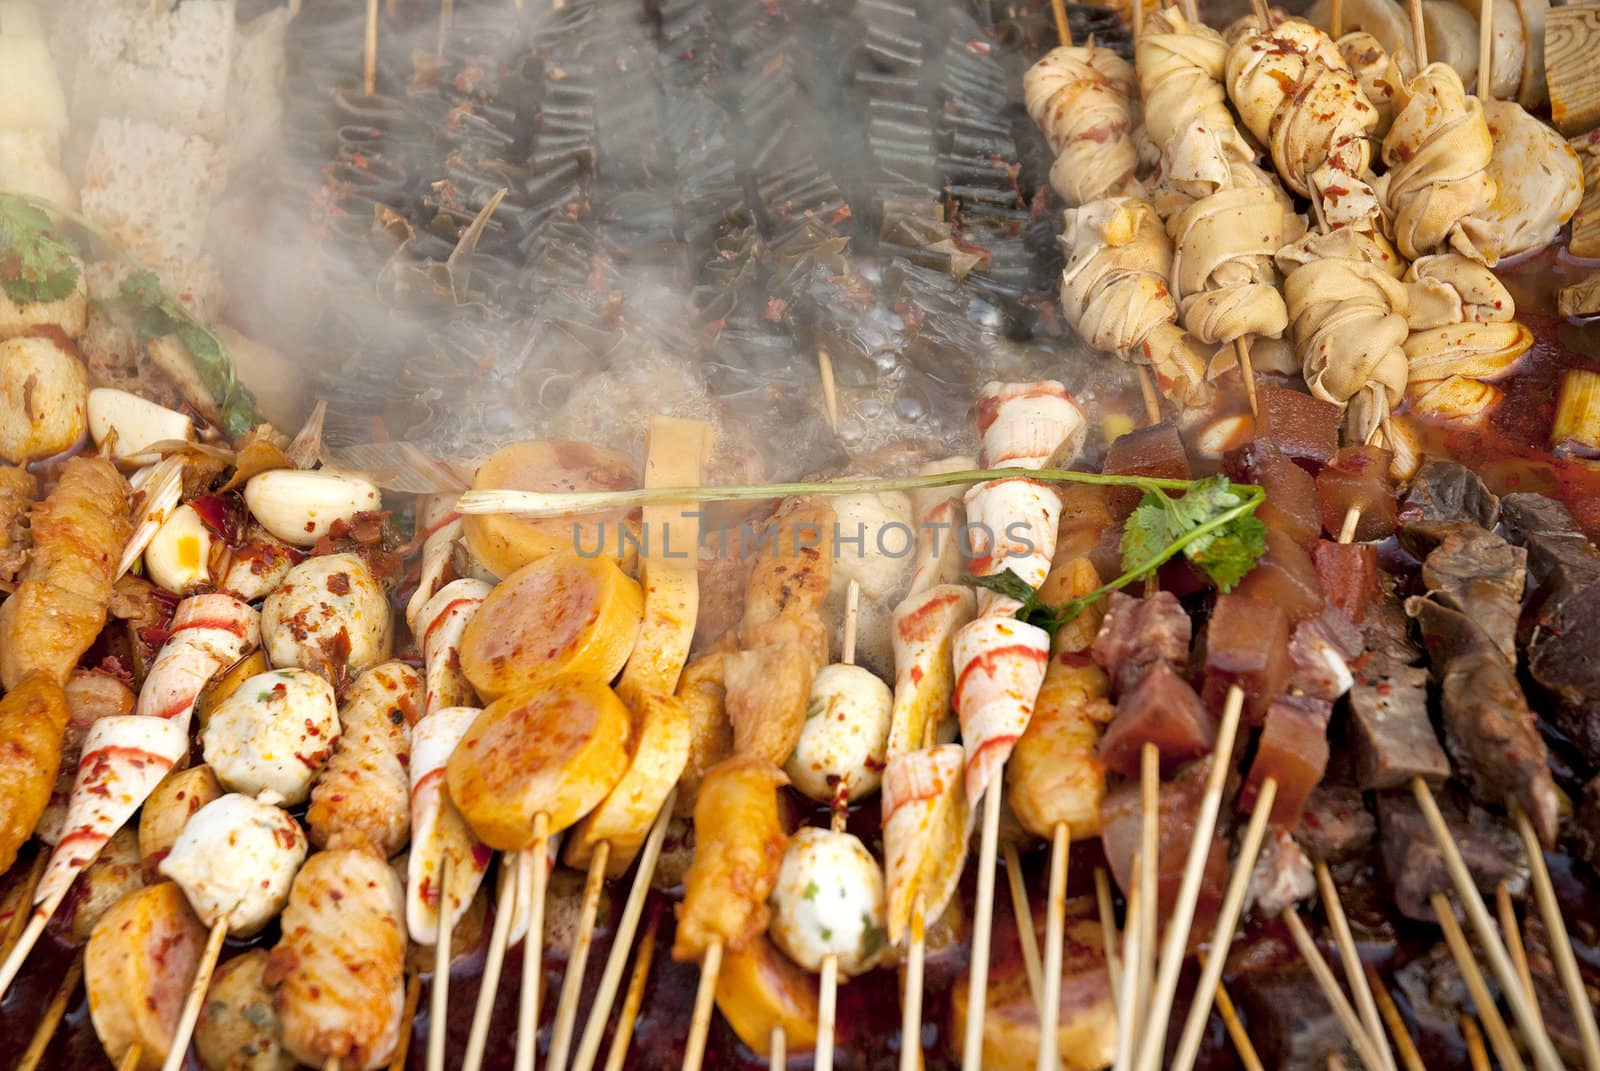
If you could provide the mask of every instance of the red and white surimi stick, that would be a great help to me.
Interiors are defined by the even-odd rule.
[[[405,614],[408,625],[414,636],[421,634],[419,623],[424,607],[443,585],[442,581],[452,557],[455,541],[461,537],[463,528],[459,515],[450,512],[425,539],[422,546],[421,565],[418,587],[408,602]]]
[[[0,969],[0,993],[4,993],[76,878],[94,859],[116,831],[126,824],[161,780],[190,749],[187,728],[175,721],[130,715],[101,718],[88,731],[67,812],[66,825],[33,895],[35,907],[25,932]]]
[[[493,589],[492,585],[478,579],[462,578],[445,585],[426,603],[417,618],[415,635],[423,652],[425,669],[425,715],[447,707],[468,706],[476,702],[476,694],[461,667],[460,646],[463,633],[481,605]]]
[[[965,778],[968,800],[976,802],[999,776],[1016,743],[1026,729],[1049,663],[1050,637],[1043,629],[1008,616],[981,616],[961,629],[952,646],[957,677],[956,701],[965,752]]]
[[[448,903],[453,923],[458,923],[469,907],[486,872],[493,853],[478,841],[446,796],[445,767],[451,753],[480,711],[471,707],[446,707],[420,719],[412,728],[410,767],[412,838],[407,871],[407,925],[412,939],[423,946],[436,942],[441,909]],[[440,888],[442,864],[447,854],[451,859],[450,888]]]
[[[189,597],[178,605],[170,626],[170,635],[153,662],[135,705],[135,715],[173,721],[186,735],[199,694],[214,675],[232,665],[260,643],[259,613],[247,604],[226,594],[206,594]]]

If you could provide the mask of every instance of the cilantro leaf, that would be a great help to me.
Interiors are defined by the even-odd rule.
[[[1220,474],[1197,482],[1179,498],[1173,498],[1158,488],[1147,489],[1140,505],[1126,523],[1121,544],[1124,569],[1135,578],[1148,575],[1180,550],[1223,592],[1231,590],[1250,570],[1264,551],[1265,525],[1248,512],[1229,518],[1228,514],[1245,505],[1247,500]]]
[[[1034,588],[1011,569],[1007,569],[999,573],[983,576],[972,576],[968,578],[972,584],[1026,604],[1035,599],[1037,594]]]
[[[1008,569],[1000,573],[984,576],[971,576],[967,578],[970,583],[1013,599],[1023,604],[1013,615],[1016,619],[1043,629],[1053,638],[1058,630],[1076,617],[1084,607],[1070,602],[1060,607],[1052,607],[1039,599],[1037,591],[1012,570]]]
[[[47,213],[19,197],[0,197],[0,287],[12,301],[20,303],[57,301],[70,295],[78,284],[79,274],[75,247],[53,233],[54,225]]]
[[[1198,551],[1193,548],[1201,543],[1200,539],[1185,549],[1185,553],[1196,566],[1200,568],[1222,593],[1230,592],[1253,568],[1265,551],[1266,525],[1253,515],[1244,515],[1228,523]]]

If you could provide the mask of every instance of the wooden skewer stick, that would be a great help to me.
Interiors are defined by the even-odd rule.
[[[1137,1036],[1138,964],[1142,956],[1140,945],[1142,940],[1143,914],[1141,903],[1143,862],[1142,852],[1136,852],[1132,864],[1132,873],[1126,903],[1122,950],[1122,980],[1118,989],[1116,1053],[1113,1071],[1127,1071],[1131,1066]]]
[[[325,1062],[323,1066],[323,1071],[339,1071],[341,1058],[337,1056],[331,1056]]]
[[[3,964],[0,964],[0,999],[4,996],[20,971],[32,949],[44,932],[45,928],[64,898],[66,889],[64,888],[45,903],[35,906],[28,914],[28,921]]]
[[[1386,1038],[1374,997],[1369,985],[1339,893],[1326,863],[1319,860],[1316,864],[1315,871],[1325,913],[1329,921],[1342,962],[1347,984],[1352,992],[1363,1023],[1379,1054],[1387,1071],[1398,1071]]]
[[[142,1054],[142,1046],[136,1042],[127,1049],[117,1066],[118,1071],[135,1071],[139,1066]]]
[[[1580,1045],[1587,1071],[1600,1071],[1600,1030],[1596,1023],[1594,1003],[1588,999],[1568,932],[1554,890],[1542,847],[1528,817],[1519,807],[1514,812],[1514,820],[1528,855],[1535,898],[1545,925],[1547,940],[1579,1031]],[[1537,1017],[1537,1004],[1530,996],[1527,1001]],[[1541,1023],[1540,1036],[1548,1040]],[[1521,1023],[1526,1033],[1529,1027]]]
[[[1562,1065],[1548,1036],[1517,981],[1514,968],[1485,905],[1453,839],[1430,789],[1419,776],[1412,779],[1413,792],[1440,849],[1450,875],[1497,980],[1509,1003],[1539,1071],[1561,1071]]]
[[[388,1065],[388,1071],[406,1071],[411,1039],[414,1029],[415,1014],[420,1000],[420,973],[412,972],[408,981],[401,1019],[401,1028],[396,1048]]]
[[[623,1071],[633,1031],[642,1002],[645,986],[652,964],[661,917],[661,912],[654,912],[641,939],[629,983],[605,1066],[605,1071]]]
[[[834,1035],[836,1027],[838,975],[838,958],[834,954],[825,957],[820,965],[817,1034],[814,1056],[814,1068],[818,1071],[832,1071],[833,1064]],[[779,1035],[783,1032],[775,1028],[772,1034]]]
[[[1051,0],[1051,5],[1054,16],[1058,37],[1058,41],[1061,46],[1070,47],[1074,44],[1065,7],[1064,0]]]
[[[364,58],[364,89],[367,96],[373,96],[376,90],[377,53],[378,5],[377,0],[368,0],[365,37]]]
[[[1006,873],[1025,969],[1031,993],[1042,1021],[1044,1010],[1044,978],[1037,939],[1033,926],[1032,910],[1022,876],[1019,854],[1015,845],[1008,843],[1003,850]]]
[[[1485,1048],[1483,1036],[1475,1020],[1470,1015],[1462,1014],[1458,1016],[1458,1025],[1466,1045],[1471,1071],[1491,1071],[1492,1066]]]
[[[1270,30],[1273,25],[1267,0],[1251,0],[1252,11],[1264,30]]]
[[[439,883],[439,919],[435,943],[430,998],[429,1025],[426,1052],[426,1071],[443,1071],[444,1066],[447,1013],[452,947],[453,910],[447,899],[450,886],[451,858],[447,852],[441,864]]]
[[[298,16],[301,6],[301,0],[290,0],[288,5],[291,19]]]
[[[1118,934],[1110,890],[1109,877],[1103,867],[1096,867],[1095,882],[1097,908],[1102,931],[1107,969],[1114,1007],[1120,1007],[1120,995],[1119,991],[1121,970],[1118,949]]]
[[[1360,1021],[1296,910],[1292,907],[1280,916],[1288,927],[1291,937],[1335,1013],[1362,1063],[1370,1071],[1383,1071],[1384,1064],[1371,1039],[1363,1028]]]
[[[833,367],[831,357],[826,350],[819,349],[817,353],[818,369],[825,409],[833,432],[837,435],[839,428],[839,408]]]
[[[1234,343],[1240,371],[1248,403],[1253,416],[1259,415],[1255,375],[1247,337],[1241,335]]]
[[[708,946],[702,962],[700,979],[684,1054],[683,1071],[699,1071],[702,1064],[711,1019],[715,1006],[714,996],[724,950],[721,939],[713,939]]]
[[[1138,373],[1142,397],[1148,424],[1155,424],[1160,423],[1162,416],[1160,400],[1152,375],[1147,366],[1138,365]],[[1138,9],[1137,2],[1134,9]]]
[[[994,906],[994,884],[997,867],[999,822],[1004,771],[1003,766],[994,775],[982,800],[983,816],[977,877],[977,893],[974,911],[972,954],[962,1062],[963,1071],[981,1071],[983,1031],[987,999],[987,987]]]
[[[573,1071],[591,1071],[598,1054],[600,1043],[645,904],[664,840],[676,804],[677,792],[676,786],[668,795],[647,837],[636,864],[634,879],[620,920],[614,933],[612,945],[602,977],[589,1011],[588,1020],[574,1060]],[[658,918],[652,916],[651,928],[659,926]]]
[[[1241,913],[1250,878],[1255,866],[1277,791],[1276,779],[1268,776],[1262,784],[1226,888],[1210,943],[1210,958],[1203,963],[1201,976],[1186,1020],[1172,1067],[1177,1071],[1191,1071],[1197,1058],[1212,1003],[1218,993],[1228,950]]]
[[[1054,1071],[1059,1065],[1059,1006],[1064,945],[1066,885],[1070,847],[1070,832],[1066,822],[1057,822],[1052,831],[1051,859],[1047,890],[1044,983],[1040,1004],[1040,1045],[1035,1071]]]
[[[1141,938],[1134,1006],[1137,1012],[1140,1033],[1144,1031],[1153,993],[1155,966],[1155,949],[1158,938],[1157,910],[1158,906],[1157,881],[1160,869],[1159,850],[1160,773],[1159,764],[1159,748],[1147,741],[1141,749],[1141,853],[1145,864],[1140,876]],[[1135,1053],[1129,1053],[1130,1066]]]
[[[22,885],[15,893],[16,901],[3,938],[0,938],[0,962],[8,959],[28,924],[35,892],[46,865],[49,853],[41,849],[36,854]],[[0,986],[0,994],[4,991]]]
[[[463,1071],[480,1071],[484,1057],[495,995],[499,986],[505,954],[513,921],[522,908],[519,893],[522,882],[521,873],[527,857],[524,852],[504,853],[501,857],[501,869],[515,868],[515,873],[501,876],[495,914],[463,1064]]]
[[[1217,1011],[1232,1041],[1246,1071],[1266,1071],[1237,1012],[1236,1007],[1220,978],[1213,993]],[[1208,958],[1202,950],[1198,955],[1202,970],[1207,966]]]
[[[910,915],[908,947],[902,1007],[901,1046],[899,1071],[919,1071],[921,1063],[921,1010],[925,961],[926,897],[920,891],[914,898]]]
[[[184,1064],[190,1041],[227,933],[227,920],[219,919],[211,927],[169,1047],[162,1071],[178,1071]]]
[[[601,841],[594,847],[586,879],[578,924],[563,980],[547,1062],[552,1071],[564,1071],[574,1035],[580,997],[611,850],[610,841]]]
[[[1413,50],[1418,72],[1428,66],[1428,53],[1421,0],[1408,0],[1408,4],[1413,40]]]
[[[1480,0],[1478,16],[1479,20],[1477,95],[1481,101],[1488,101],[1491,96],[1491,83],[1493,52],[1494,18],[1494,0]]]
[[[1391,995],[1374,968],[1368,964],[1363,966],[1371,989],[1375,996],[1380,1012],[1394,1041],[1395,1047],[1405,1071],[1427,1071],[1419,1052]]]
[[[67,1004],[82,980],[83,958],[81,951],[74,958],[63,980],[57,988],[38,1025],[28,1046],[14,1071],[36,1071],[66,1010]]]
[[[1142,1033],[1143,1039],[1134,1064],[1136,1071],[1157,1071],[1164,1053],[1168,1023],[1188,945],[1188,939],[1211,846],[1228,774],[1232,769],[1233,746],[1245,696],[1239,685],[1232,685],[1228,692],[1206,785],[1173,911],[1162,941],[1159,972],[1155,982],[1149,1018]],[[1155,745],[1147,744],[1146,757],[1156,753]]]
[[[1343,35],[1343,0],[1331,0],[1330,7],[1330,36],[1336,40]]]
[[[1457,920],[1448,897],[1443,892],[1436,892],[1429,898],[1436,917],[1487,1033],[1497,1058],[1507,1071],[1524,1071],[1525,1065],[1509,1033]]]
[[[549,816],[543,811],[534,816],[533,840],[530,848],[532,878],[528,913],[529,923],[524,942],[517,1026],[517,1040],[513,1071],[533,1071],[536,1065],[538,1021],[542,976],[544,912],[549,870],[548,854]]]
[[[1542,1019],[1542,1013],[1538,1003],[1524,944],[1522,940],[1513,902],[1505,882],[1501,880],[1496,887],[1496,910],[1502,935],[1524,990],[1527,994],[1536,1014]]]
[[[783,1071],[787,1066],[787,1057],[786,1034],[782,1026],[776,1026],[771,1029],[769,1048],[769,1071]]]

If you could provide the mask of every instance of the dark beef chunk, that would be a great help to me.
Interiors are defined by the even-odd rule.
[[[1192,687],[1164,661],[1152,664],[1117,703],[1116,714],[1100,741],[1099,755],[1106,768],[1128,778],[1139,776],[1142,745],[1154,742],[1160,751],[1162,776],[1170,776],[1180,765],[1209,753],[1216,745],[1217,724]]]
[[[1600,774],[1585,785],[1575,811],[1569,830],[1568,842],[1574,855],[1600,874]]]
[[[1456,461],[1445,459],[1431,459],[1417,471],[1400,502],[1399,514],[1402,524],[1412,524],[1421,521],[1463,521],[1492,529],[1499,519],[1500,501],[1474,472]]]
[[[1175,596],[1166,590],[1146,598],[1135,598],[1120,592],[1111,594],[1106,615],[1091,650],[1093,657],[1111,677],[1116,694],[1131,688],[1151,665],[1161,661],[1178,668],[1187,663],[1193,624]]]
[[[1364,644],[1367,652],[1352,669],[1358,681],[1376,682],[1399,666],[1415,665],[1422,660],[1422,653],[1411,638],[1408,618],[1400,601],[1387,592],[1385,596],[1371,606],[1361,625]]]
[[[1465,1066],[1459,1022],[1461,1014],[1473,1014],[1469,991],[1449,948],[1442,939],[1420,956],[1394,972],[1394,989],[1398,990],[1397,999],[1403,1000],[1414,1016],[1413,1037],[1428,1067]],[[1490,986],[1496,985],[1491,974],[1486,980]]]
[[[1550,952],[1548,931],[1539,912],[1529,909],[1525,914],[1522,926],[1529,969],[1540,1014],[1558,1055],[1566,1066],[1576,1068],[1584,1065],[1581,1039],[1571,1004]],[[1595,989],[1590,983],[1591,1000]]]
[[[1177,898],[1188,856],[1195,837],[1195,821],[1203,799],[1212,759],[1206,758],[1190,764],[1159,786],[1157,891],[1160,918],[1169,917]],[[1119,782],[1106,793],[1101,806],[1101,844],[1114,879],[1123,891],[1130,890],[1133,876],[1133,858],[1139,847],[1142,827],[1140,782],[1136,779]],[[1229,873],[1229,845],[1224,835],[1216,833],[1203,872],[1194,931],[1195,939],[1205,932],[1198,919],[1215,920]]]
[[[1439,690],[1446,745],[1461,774],[1480,799],[1498,804],[1519,804],[1525,810],[1545,844],[1553,844],[1558,820],[1558,794],[1548,768],[1547,748],[1516,677],[1515,664],[1506,660],[1489,636],[1471,617],[1427,598],[1415,597],[1407,600],[1406,612],[1419,621]]]
[[[1441,851],[1411,791],[1399,790],[1378,794],[1378,822],[1383,862],[1396,907],[1405,917],[1424,922],[1436,921],[1429,897],[1436,892],[1447,892],[1454,898],[1454,888]],[[1513,896],[1520,896],[1527,883],[1527,863],[1518,836],[1482,808],[1470,803],[1464,808],[1449,792],[1435,794],[1439,807],[1477,888],[1485,897],[1492,898],[1496,885],[1504,880]]]
[[[1351,688],[1349,732],[1356,765],[1356,784],[1366,791],[1405,787],[1415,775],[1436,787],[1449,778],[1450,766],[1427,712],[1426,672],[1419,667],[1397,666],[1390,675],[1374,683],[1359,683]]]
[[[1410,524],[1400,533],[1404,549],[1423,562],[1421,577],[1430,597],[1440,604],[1468,615],[1497,645],[1508,662],[1515,664],[1517,623],[1526,581],[1526,550],[1513,546],[1494,533],[1470,523],[1445,521]]]
[[[1529,570],[1535,591],[1541,599],[1557,601],[1600,582],[1600,552],[1586,537],[1563,505],[1545,496],[1531,493],[1513,493],[1502,499],[1501,527],[1509,542],[1527,548]]]
[[[1346,1067],[1360,1067],[1360,1061],[1348,1047],[1345,1031],[1303,961],[1293,954],[1279,956],[1232,977],[1227,983],[1264,1065],[1286,1071],[1327,1071],[1329,1054],[1340,1053]]]
[[[1342,862],[1363,852],[1372,843],[1377,831],[1376,819],[1366,807],[1362,793],[1352,786],[1331,784],[1325,781],[1313,789],[1305,804],[1295,836],[1313,858],[1332,864]]]

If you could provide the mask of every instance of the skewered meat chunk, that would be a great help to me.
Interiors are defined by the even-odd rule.
[[[200,736],[206,761],[226,788],[271,802],[289,805],[303,803],[341,735],[334,692],[325,679],[305,669],[276,669],[243,682],[239,690],[217,706]]]
[[[745,948],[765,931],[771,914],[766,902],[776,882],[788,839],[781,821],[777,790],[787,780],[774,765],[757,756],[736,755],[706,772],[695,808],[696,848],[684,881],[684,899],[677,909],[677,933],[671,954],[678,961],[698,960],[715,940],[734,950]]]
[[[1252,812],[1261,787],[1269,777],[1279,784],[1269,820],[1276,826],[1289,831],[1298,823],[1310,794],[1321,780],[1327,766],[1329,750],[1326,734],[1332,706],[1328,701],[1304,696],[1280,696],[1269,707],[1251,766],[1239,796],[1240,811]]]
[[[917,897],[924,897],[925,920],[940,917],[955,893],[966,858],[970,808],[963,788],[964,750],[957,743],[892,755],[885,773],[882,802],[888,936],[892,944],[901,944],[910,928]]]
[[[16,590],[0,606],[0,685],[14,690],[29,673],[39,669],[60,685],[103,627],[119,558],[130,531],[126,482],[109,462],[94,457],[77,457],[67,462],[53,492],[30,513],[33,549]]]
[[[1245,911],[1257,911],[1267,917],[1275,917],[1299,902],[1316,894],[1316,883],[1310,859],[1289,831],[1278,827],[1266,836],[1246,890]]]
[[[1394,224],[1395,243],[1402,255],[1411,260],[1450,249],[1493,264],[1501,252],[1488,236],[1470,234],[1465,221],[1489,208],[1495,195],[1495,183],[1485,172],[1492,159],[1493,144],[1481,101],[1467,94],[1460,75],[1445,63],[1433,63],[1403,85],[1397,94],[1398,110],[1381,149],[1386,170],[1376,185]]]
[[[741,650],[725,657],[726,711],[733,726],[735,752],[762,755],[775,765],[786,761],[800,735],[813,676],[827,662],[830,630],[820,614],[831,583],[835,513],[822,497],[789,498],[770,521],[769,537],[752,568],[739,637]]]
[[[1266,492],[1266,499],[1254,513],[1269,529],[1280,533],[1299,545],[1308,547],[1316,542],[1322,530],[1321,509],[1312,477],[1269,439],[1261,437],[1224,455],[1224,470],[1234,482],[1259,485]]]
[[[37,481],[25,468],[0,464],[0,579],[9,580],[15,576],[26,560],[29,539],[23,522],[38,490]]]
[[[770,934],[775,944],[809,972],[819,970],[825,957],[836,956],[840,973],[849,978],[874,968],[885,948],[883,875],[878,863],[858,838],[848,833],[810,827],[797,831],[788,844],[771,894],[772,916]]]
[[[1159,910],[1164,918],[1175,903],[1183,872],[1194,838],[1194,821],[1199,808],[1212,757],[1191,764],[1161,786],[1158,824],[1157,885]],[[1102,809],[1101,840],[1110,869],[1122,890],[1132,889],[1134,857],[1141,838],[1140,786],[1138,780],[1128,780],[1108,790]],[[1213,918],[1220,903],[1228,872],[1228,844],[1220,834],[1213,841],[1204,867],[1196,920]]]
[[[1300,623],[1321,613],[1324,603],[1316,571],[1305,548],[1286,535],[1269,528],[1265,537],[1265,552],[1251,571],[1236,586],[1233,593],[1280,609],[1294,625]]]
[[[1102,469],[1105,474],[1136,475],[1164,479],[1191,480],[1192,472],[1187,452],[1174,421],[1169,419],[1127,432],[1113,441],[1107,449]],[[1137,488],[1107,488],[1103,497],[1115,518],[1125,520],[1139,504],[1142,494]]]
[[[1355,753],[1357,785],[1366,791],[1405,787],[1416,776],[1436,787],[1450,777],[1449,761],[1438,741],[1427,712],[1426,673],[1418,667],[1395,666],[1377,683],[1357,683],[1350,691],[1350,738]]]
[[[228,960],[216,968],[196,1025],[194,1039],[197,1055],[207,1071],[292,1071],[298,1065],[296,1059],[282,1048],[282,1028],[263,976],[270,955],[266,949],[255,948]]]
[[[1134,123],[1132,99],[1136,90],[1134,69],[1109,48],[1089,46],[1058,46],[1038,61],[1023,75],[1026,110],[1045,136],[1057,159],[1049,172],[1052,187],[1070,207],[1121,191],[1132,178],[1138,160],[1129,132]]]
[[[1358,628],[1364,620],[1368,607],[1379,595],[1377,549],[1375,545],[1358,543],[1343,544],[1320,539],[1312,549],[1312,561],[1318,577],[1320,587],[1329,606]]]
[[[1454,886],[1437,843],[1410,790],[1380,793],[1378,797],[1378,822],[1383,862],[1393,892],[1395,906],[1405,917],[1427,922],[1435,921],[1430,898],[1434,892],[1451,892]],[[1496,885],[1503,881],[1514,898],[1527,887],[1527,862],[1519,839],[1482,808],[1469,803],[1463,808],[1451,794],[1441,794],[1437,800],[1445,822],[1481,895],[1492,896]]]
[[[1366,850],[1376,836],[1376,819],[1366,807],[1364,797],[1356,788],[1324,781],[1311,791],[1293,835],[1314,859],[1332,864],[1344,861]]]
[[[1526,549],[1513,546],[1497,535],[1465,521],[1411,523],[1402,531],[1401,546],[1422,562],[1421,579],[1429,598],[1469,616],[1496,645],[1509,664],[1517,661],[1517,626],[1526,579]]]
[[[1257,389],[1258,408],[1257,425],[1258,439],[1268,440],[1282,453],[1303,466],[1319,467],[1332,460],[1338,448],[1341,411],[1332,401],[1296,390],[1262,382]]]
[[[446,777],[450,797],[480,840],[497,851],[517,851],[533,844],[535,816],[545,813],[551,833],[567,829],[604,799],[626,770],[630,719],[625,705],[606,684],[581,678],[564,677],[501,697],[479,714],[449,758]]]
[[[280,808],[239,794],[227,794],[201,808],[186,825],[159,868],[161,874],[177,883],[205,926],[225,922],[230,935],[248,938],[261,930],[280,913],[288,899],[292,880],[306,856],[306,839],[297,822]]]
[[[460,664],[472,686],[486,699],[492,699],[566,673],[609,682],[622,670],[639,632],[644,599],[638,583],[627,576],[610,558],[581,556],[574,548],[545,555],[508,575],[478,606],[460,639]],[[463,596],[474,597],[479,589],[462,589]],[[441,611],[451,600],[440,602]]]
[[[1500,501],[1471,469],[1453,460],[1434,458],[1422,465],[1409,484],[1399,506],[1399,516],[1407,525],[1421,521],[1467,521],[1488,529],[1494,528],[1500,517]]]
[[[1167,591],[1160,591],[1146,598],[1140,599],[1115,591],[1107,601],[1106,613],[1091,648],[1094,659],[1111,676],[1114,694],[1130,688],[1153,666],[1163,662],[1176,667],[1188,661],[1193,625],[1175,595]]]
[[[403,887],[386,861],[359,850],[330,850],[313,854],[297,875],[281,920],[282,936],[270,954],[263,980],[275,990],[274,1002],[283,1030],[283,1047],[302,1063],[318,1066],[337,1056],[343,1065],[371,1070],[386,1063],[398,1040],[404,996],[405,921]]]
[[[1352,508],[1360,511],[1354,538],[1362,542],[1383,539],[1395,531],[1396,499],[1388,478],[1392,456],[1389,451],[1375,446],[1357,445],[1343,448],[1328,466],[1317,476],[1316,487],[1321,506],[1322,529],[1333,536],[1340,536],[1345,518]]]
[[[11,867],[21,846],[29,840],[48,803],[61,761],[62,737],[69,720],[68,702],[61,688],[42,673],[33,673],[11,689],[0,701],[0,737],[6,744],[0,751],[0,872]]]
[[[1236,683],[1245,693],[1244,719],[1247,724],[1259,725],[1273,699],[1286,688],[1289,677],[1288,651],[1289,621],[1283,609],[1271,603],[1263,603],[1235,592],[1217,597],[1205,636],[1205,676],[1201,695],[1211,709],[1220,710],[1230,687]]]
[[[1296,623],[1290,637],[1291,690],[1331,702],[1345,694],[1354,683],[1350,663],[1362,655],[1364,648],[1360,631],[1345,615],[1331,604],[1325,604],[1321,612]]]
[[[1061,278],[1061,306],[1066,321],[1093,349],[1117,354],[1128,361],[1149,365],[1163,393],[1182,405],[1198,402],[1210,392],[1205,380],[1205,361],[1177,324],[1178,308],[1169,286],[1173,248],[1152,205],[1132,197],[1111,197],[1068,210],[1059,243],[1068,261]]]
[[[1125,777],[1138,777],[1142,745],[1153,742],[1160,749],[1163,772],[1168,775],[1184,763],[1209,753],[1215,747],[1217,724],[1190,685],[1165,662],[1155,662],[1119,699],[1115,714],[1100,743],[1099,756],[1106,768]]]
[[[743,947],[725,951],[717,981],[716,1006],[745,1045],[757,1052],[770,1046],[773,1029],[783,1029],[789,1050],[807,1051],[815,1045],[817,1021],[817,992],[811,975],[782,953],[764,935],[758,935]]]
[[[332,755],[312,791],[306,817],[313,843],[320,848],[359,848],[365,846],[384,858],[392,857],[406,844],[410,829],[409,794],[410,731],[420,714],[423,680],[415,670],[401,662],[386,662],[364,673],[353,685],[340,712],[341,733]]]
[[[274,667],[296,667],[314,672],[337,684],[385,659],[392,641],[391,614],[387,596],[362,559],[351,552],[312,557],[292,568],[278,589],[266,598],[261,611],[261,632],[265,648]]]
[[[163,882],[124,897],[100,918],[84,951],[84,979],[93,1026],[108,1056],[120,1061],[135,1044],[142,1049],[136,1067],[143,1071],[159,1071],[167,1055],[206,935],[175,883]]]

